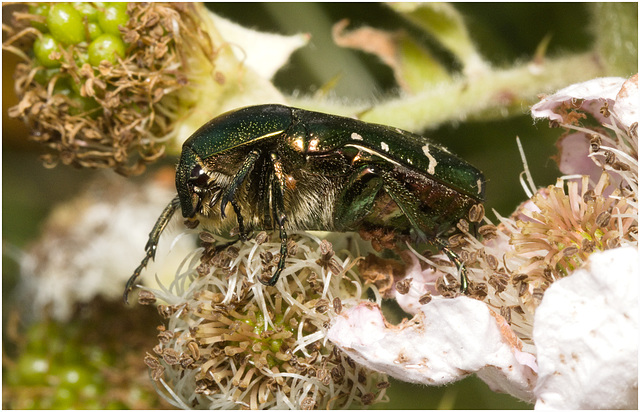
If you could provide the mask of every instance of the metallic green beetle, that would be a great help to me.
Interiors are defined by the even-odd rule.
[[[150,234],[145,257],[128,282],[124,294],[125,301],[137,278],[155,254],[160,235],[177,209],[181,209],[187,225],[194,227],[199,224],[215,233],[227,233],[235,227],[239,227],[240,239],[244,241],[251,230],[279,230],[281,245],[280,259],[275,272],[268,281],[259,280],[266,285],[274,285],[285,265],[288,230],[359,231],[381,230],[399,235],[408,235],[445,246],[443,237],[453,230],[459,219],[465,218],[471,207],[484,201],[485,179],[481,172],[443,147],[421,136],[392,127],[274,104],[247,107],[226,113],[210,121],[193,134],[184,144],[176,175],[177,195],[164,210]],[[459,266],[459,259],[445,248]],[[466,278],[460,282],[466,289]]]

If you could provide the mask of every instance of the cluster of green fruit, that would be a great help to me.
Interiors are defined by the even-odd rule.
[[[97,345],[83,343],[81,329],[44,321],[32,325],[26,335],[27,343],[16,360],[14,366],[5,371],[5,378],[9,388],[5,406],[20,409],[95,409],[114,408],[119,409],[128,407],[124,403],[116,400],[105,401],[104,397],[109,386],[104,377],[104,370],[114,367],[115,359]]]
[[[34,43],[33,50],[36,58],[44,67],[53,68],[61,66],[59,60],[50,58],[52,52],[56,51],[65,46],[85,42],[89,44],[85,55],[78,54],[78,58],[84,63],[82,58],[93,66],[98,66],[103,59],[116,64],[116,54],[123,58],[125,54],[125,46],[118,27],[127,24],[129,17],[126,11],[128,3],[92,3],[76,2],[74,3],[56,3],[52,4],[44,3],[30,7],[30,14],[45,16],[45,23],[32,21],[32,25],[43,33]]]
[[[116,64],[118,57],[124,58],[126,47],[118,27],[126,25],[129,19],[127,12],[127,3],[119,2],[107,3],[93,2],[89,3],[75,2],[71,3],[42,3],[30,6],[29,10],[31,14],[44,17],[44,23],[42,19],[32,21],[31,25],[41,32],[33,45],[33,52],[37,64],[45,69],[38,71],[35,80],[42,84],[47,84],[51,78],[59,73],[59,68],[64,57],[60,52],[73,44],[73,57],[78,67],[87,63],[97,68],[103,60]],[[73,102],[70,112],[74,114],[92,109],[98,106],[94,99],[81,97],[79,86],[71,79],[64,75],[56,84],[55,92],[67,95]]]
[[[34,323],[27,329],[16,349],[17,355],[9,362],[3,362],[3,397],[2,404],[4,409],[155,409],[163,405],[144,375],[144,365],[138,354],[149,342],[155,342],[155,335],[148,336],[131,333],[123,339],[121,334],[122,330],[131,330],[132,325],[143,320],[148,322],[150,314],[155,319],[154,312],[131,314],[129,309],[126,314],[132,318],[132,322],[124,322],[120,319],[124,313],[109,306],[95,306],[93,315],[88,318],[62,323],[47,320]],[[98,321],[101,327],[96,327]]]

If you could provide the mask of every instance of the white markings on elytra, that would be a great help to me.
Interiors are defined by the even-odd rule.
[[[480,179],[477,180],[478,194],[481,194],[482,192],[482,180]]]
[[[381,153],[367,147],[358,145],[356,144],[348,144],[344,146],[347,147],[353,147],[358,149],[363,152],[369,153],[381,158],[395,165],[400,165],[400,163],[394,159],[391,158],[387,156],[382,155]]]
[[[389,150],[389,147],[385,142],[381,142],[381,149],[386,152],[390,151]]]
[[[351,139],[354,140],[362,141],[363,139],[363,137],[357,133],[353,132],[351,135]]]
[[[429,166],[427,172],[432,175],[435,174],[435,167],[436,167],[438,163],[436,159],[430,154],[430,148],[429,144],[426,144],[426,145],[422,147],[423,152],[425,155],[429,160]]]

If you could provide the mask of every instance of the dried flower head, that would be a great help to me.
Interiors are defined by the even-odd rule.
[[[269,275],[278,261],[279,241],[263,233],[238,246],[216,247],[214,243],[223,244],[221,240],[204,231],[200,236],[205,246],[189,259],[189,267],[166,289],[153,291],[157,299],[167,303],[159,306],[159,311],[167,320],[167,325],[160,328],[159,343],[145,360],[161,394],[176,406],[206,408],[280,408],[303,409],[346,408],[357,404],[366,405],[385,400],[386,377],[368,370],[357,364],[326,339],[326,331],[337,312],[362,300],[363,288],[359,278],[350,270],[352,258],[340,259],[329,242],[304,233],[291,235],[288,264],[275,287],[265,287],[257,281],[257,277]]]
[[[21,118],[31,126],[33,138],[47,146],[53,152],[45,156],[45,165],[55,165],[58,161],[83,167],[111,167],[124,174],[139,173],[143,165],[156,159],[164,152],[163,142],[171,131],[174,121],[181,116],[190,105],[189,92],[198,86],[197,77],[200,71],[215,72],[216,56],[212,47],[212,39],[204,29],[199,15],[201,6],[191,4],[129,3],[124,10],[108,4],[100,5],[89,3],[72,6],[70,2],[49,5],[36,3],[13,14],[14,26],[3,26],[9,33],[2,47],[17,54],[24,60],[15,70],[16,88],[20,103],[9,111],[10,116]],[[52,17],[57,9],[65,7],[64,11],[78,20],[74,26],[68,21],[64,27]],[[119,28],[110,28],[101,15],[120,15]],[[80,30],[78,38],[67,38],[76,29]]]
[[[32,138],[51,149],[44,157],[45,165],[53,166],[60,161],[74,166],[95,168],[110,167],[123,174],[141,173],[145,164],[158,159],[164,153],[177,154],[184,140],[212,117],[229,110],[260,102],[284,102],[284,98],[269,80],[296,49],[306,44],[310,36],[303,34],[285,36],[248,30],[216,16],[200,3],[77,3],[32,3],[27,10],[24,4],[7,5],[6,11],[12,10],[12,25],[2,25],[7,37],[2,47],[23,59],[14,72],[19,103],[8,111],[10,115],[24,119],[32,130]]]

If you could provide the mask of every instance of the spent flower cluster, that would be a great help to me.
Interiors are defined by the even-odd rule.
[[[186,267],[168,288],[142,291],[139,298],[141,303],[162,302],[157,308],[167,323],[159,327],[159,344],[144,358],[160,393],[170,402],[178,407],[227,409],[244,407],[254,409],[273,408],[307,409],[345,408],[357,405],[367,405],[386,400],[385,391],[388,383],[385,375],[372,372],[355,362],[327,339],[327,330],[334,316],[359,302],[366,291],[352,269],[353,262],[348,253],[344,261],[335,254],[330,243],[307,233],[294,234],[289,241],[288,265],[274,287],[264,287],[256,278],[263,276],[269,277],[279,258],[280,243],[263,232],[239,248],[234,246],[218,247],[223,241],[207,232],[200,232],[203,247],[184,260]]]
[[[124,175],[140,174],[146,164],[156,161],[166,152],[176,155],[184,140],[197,128],[216,115],[228,110],[258,102],[283,102],[283,98],[269,80],[287,60],[293,51],[307,42],[307,35],[282,36],[261,33],[242,28],[213,14],[201,3],[38,3],[4,6],[13,11],[11,24],[2,25],[7,37],[2,47],[22,59],[15,69],[15,89],[20,103],[9,109],[9,116],[24,119],[31,131],[31,138],[49,149],[43,157],[46,166],[54,167],[57,163],[90,168],[111,168]],[[269,44],[269,64],[254,60],[256,50],[264,51]],[[251,54],[251,60],[236,51],[239,47]]]
[[[168,136],[177,117],[181,116],[189,105],[188,98],[189,92],[194,86],[195,74],[187,72],[186,67],[206,67],[215,71],[215,56],[212,51],[210,36],[203,29],[197,6],[189,4],[129,3],[119,33],[126,47],[111,56],[92,58],[91,44],[81,37],[77,43],[61,42],[44,58],[25,53],[35,42],[56,32],[50,17],[57,5],[53,6],[46,19],[37,14],[37,3],[27,11],[13,13],[15,25],[3,26],[9,36],[2,46],[22,57],[23,62],[18,64],[15,75],[17,93],[21,101],[9,111],[9,116],[22,118],[31,126],[33,138],[53,150],[45,156],[45,163],[52,166],[59,162],[85,167],[111,167],[125,174],[140,173],[143,164],[153,161],[163,154],[163,146],[159,143]],[[89,22],[101,10],[88,10]],[[85,13],[67,5],[70,13]]]

